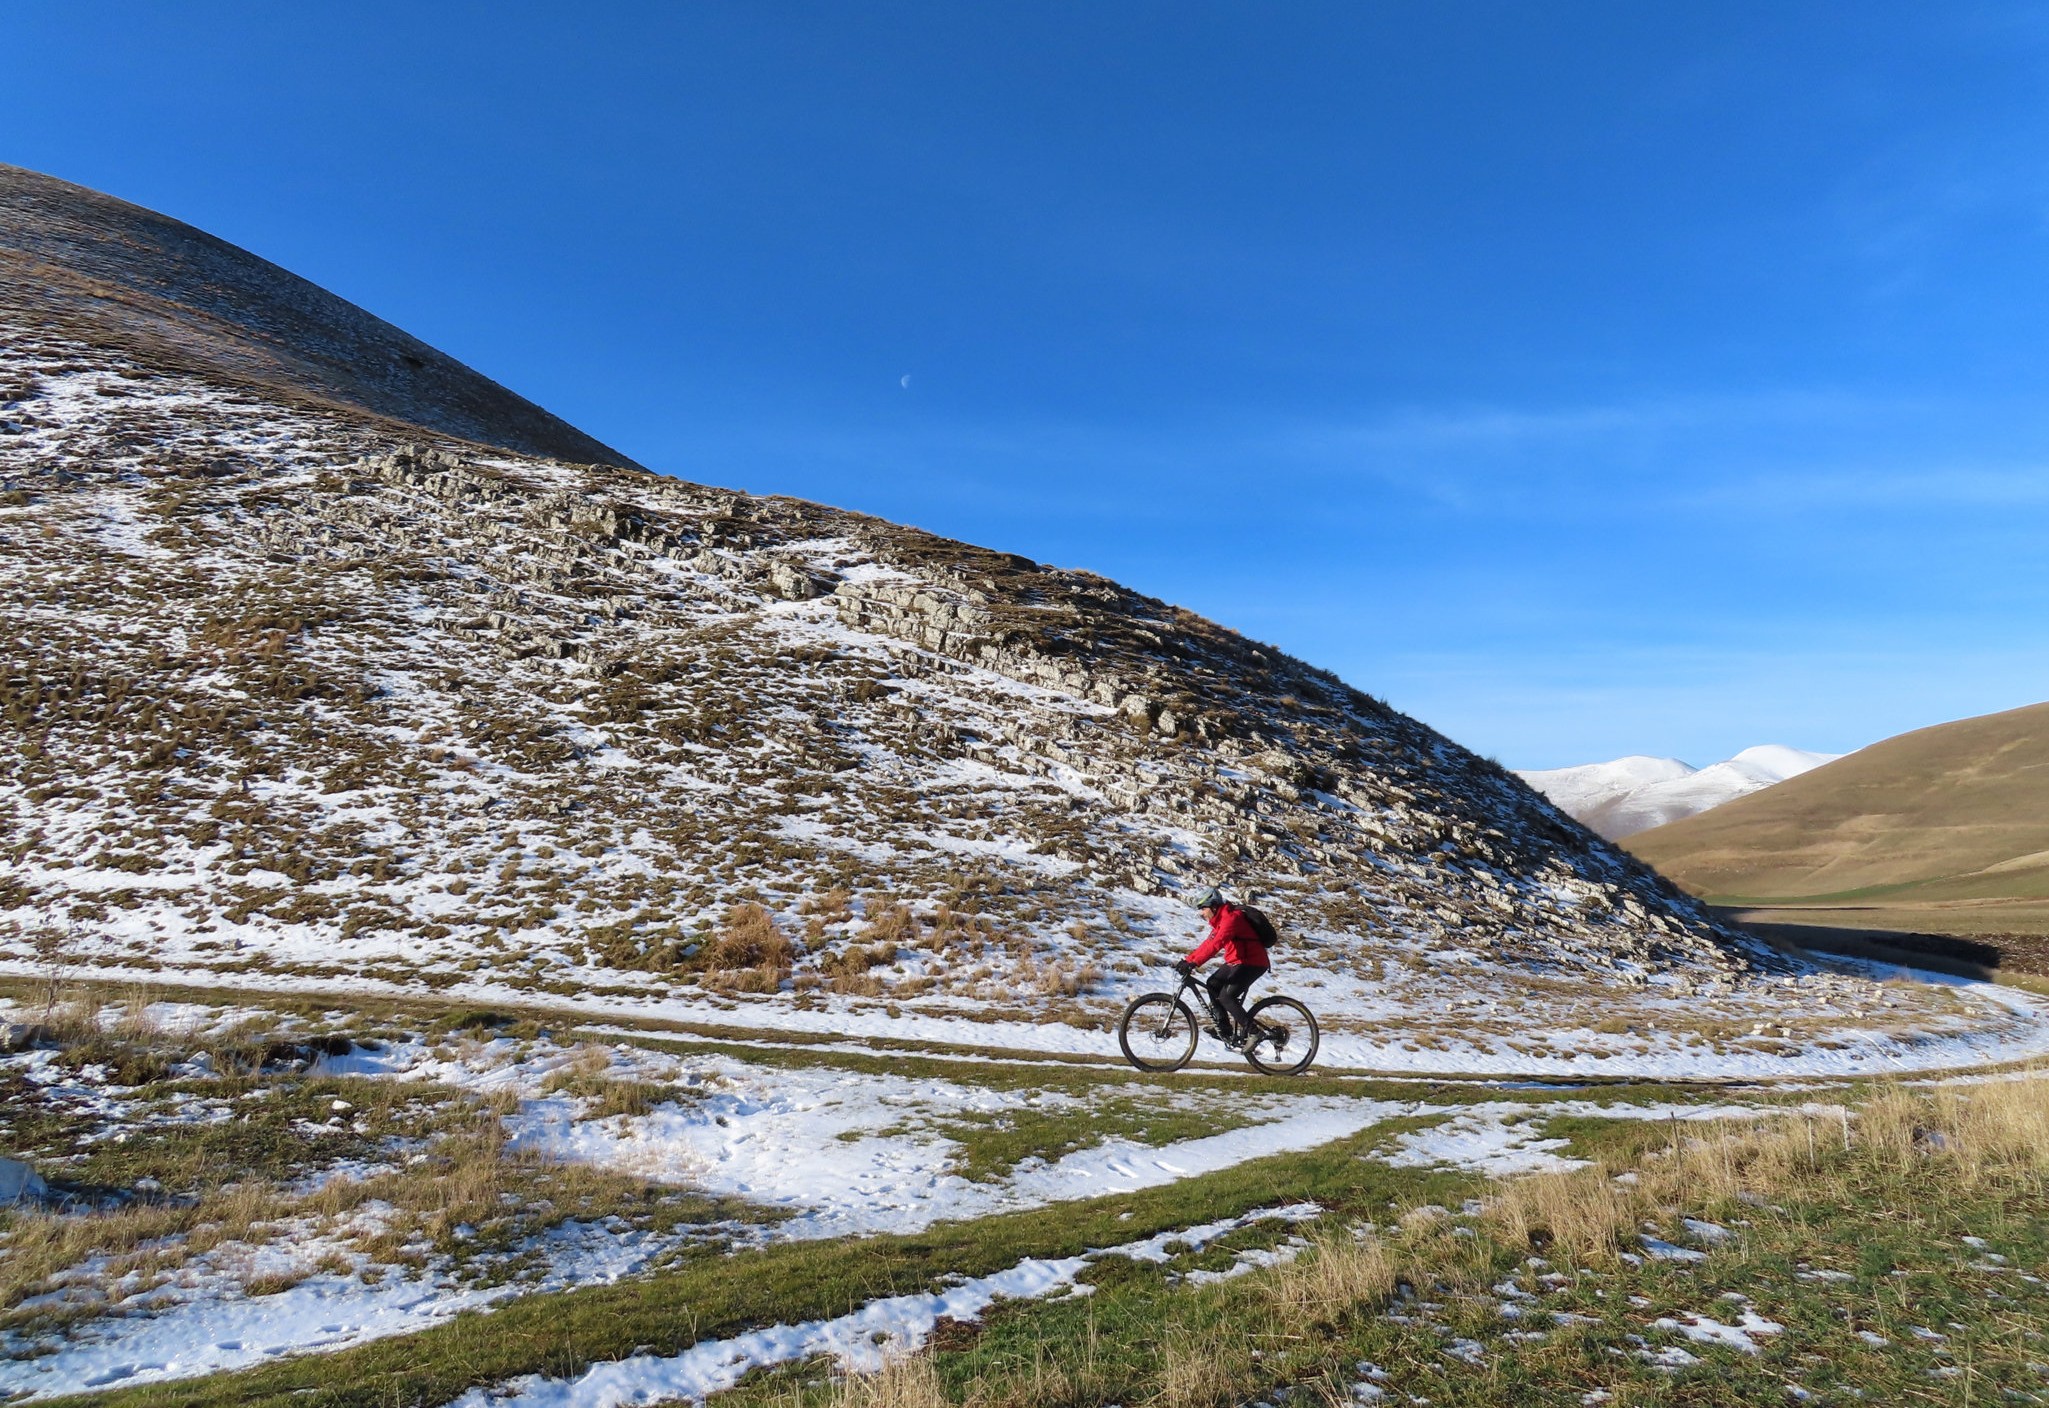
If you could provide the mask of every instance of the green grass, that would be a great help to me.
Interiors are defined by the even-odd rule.
[[[1621,1164],[1670,1165],[1659,1190],[1621,1220],[1606,1251],[1574,1257],[1520,1238],[1493,1216],[1442,1219],[1381,1237],[1398,1267],[1390,1292],[1310,1308],[1281,1294],[1311,1260],[1201,1289],[1175,1283],[1174,1268],[1101,1261],[1084,1274],[1096,1289],[1087,1299],[1001,1304],[978,1325],[950,1329],[929,1354],[933,1380],[946,1401],[1000,1408],[1076,1408],[1108,1402],[1218,1408],[1303,1389],[1311,1403],[1350,1403],[1362,1360],[1380,1367],[1390,1403],[1425,1399],[1441,1408],[1579,1404],[1596,1389],[1613,1405],[1750,1405],[1793,1401],[1791,1383],[1827,1402],[1968,1404],[2049,1400],[2049,1289],[2032,1276],[2049,1264],[2049,1202],[2040,1159],[1994,1160],[1982,1170],[1933,1146],[1819,1140],[1803,1159],[1797,1121],[1788,1137],[1793,1164],[1733,1190],[1709,1175],[1718,1156],[1695,1144],[1678,1156],[1646,1139],[1640,1122],[1586,1120],[1570,1128],[1576,1139]],[[721,1408],[779,1408],[864,1402],[830,1382],[824,1364],[768,1373],[717,1401]],[[1658,1234],[1684,1241],[1680,1213],[1708,1217],[1737,1235],[1699,1264],[1630,1259],[1639,1215],[1648,1210]],[[1703,1316],[1734,1325],[1747,1310],[1784,1328],[1755,1338],[1758,1353],[1699,1343],[1657,1323]],[[1661,1368],[1646,1356],[1683,1348],[1695,1362]],[[1737,1148],[1751,1135],[1690,1130]],[[1478,1346],[1471,1364],[1448,1352],[1461,1339]],[[1497,1293],[1511,1276],[1527,1299]]]
[[[245,1178],[284,1179],[343,1159],[375,1157],[384,1139],[412,1129],[419,1121],[411,1106],[433,1100],[437,1093],[423,1088],[393,1090],[391,1083],[339,1078],[275,1083],[244,1081],[168,1084],[141,1088],[134,1094],[142,1116],[174,1114],[174,1097],[186,1093],[231,1104],[227,1118],[197,1123],[137,1123],[115,1139],[87,1137],[106,1128],[102,1120],[44,1110],[24,1117],[3,1135],[7,1145],[67,1181],[101,1187],[132,1188],[139,1179],[151,1176],[173,1193]],[[306,1126],[325,1127],[337,1099],[353,1104],[349,1119],[326,1133],[315,1133]]]
[[[467,1316],[416,1335],[236,1373],[54,1402],[92,1402],[110,1405],[310,1405],[314,1408],[373,1408],[444,1403],[469,1388],[529,1373],[562,1375],[643,1349],[672,1355],[703,1339],[731,1335],[762,1324],[835,1316],[875,1298],[931,1288],[943,1275],[987,1275],[1029,1256],[1066,1256],[1266,1205],[1311,1199],[1339,1208],[1382,1208],[1391,1200],[1453,1199],[1474,1185],[1468,1177],[1388,1169],[1358,1158],[1369,1133],[1313,1151],[1260,1160],[1161,1189],[940,1226],[913,1236],[785,1244],[682,1267],[650,1279],[519,1300],[488,1316]]]
[[[537,1235],[569,1219],[615,1219],[660,1237],[702,1227],[660,1255],[674,1261],[708,1254],[731,1244],[731,1224],[769,1225],[788,1214],[579,1165],[558,1165],[504,1154],[503,1098],[424,1083],[258,1069],[280,1034],[255,1023],[243,1029],[236,1048],[213,1047],[217,1065],[247,1074],[113,1086],[119,1075],[165,1071],[193,1038],[134,1020],[99,1029],[77,1007],[55,1032],[54,1066],[72,1073],[51,1086],[0,1073],[0,1154],[28,1159],[58,1192],[80,1199],[81,1207],[62,1214],[0,1209],[0,1327],[34,1337],[104,1310],[89,1300],[47,1295],[88,1255],[131,1294],[146,1290],[222,1243],[261,1244],[312,1225],[386,1263],[421,1264],[430,1248],[459,1279],[494,1284],[547,1270]],[[594,1080],[601,1113],[641,1110],[666,1089]],[[386,1205],[382,1217],[360,1227],[350,1215],[367,1201]],[[356,1165],[350,1177],[319,1186],[311,1177],[345,1162]]]
[[[1804,1163],[1745,1202],[1730,1183],[1673,1174],[1723,1129],[1682,1122],[1547,1115],[1541,1133],[1662,1189],[1639,1209],[1679,1241],[1678,1214],[1708,1217],[1741,1234],[1702,1265],[1632,1264],[1608,1252],[1569,1258],[1487,1214],[1385,1237],[1412,1292],[1310,1308],[1276,1301],[1298,1265],[1197,1288],[1179,1279],[1191,1268],[1224,1269],[1239,1248],[1277,1243],[1290,1228],[1261,1222],[1166,1268],[1100,1258],[1085,1271],[1090,1297],[1000,1305],[979,1324],[945,1330],[930,1366],[952,1398],[984,1406],[1137,1403],[1225,1408],[1292,1385],[1345,1402],[1357,1360],[1383,1365],[1392,1386],[1440,1404],[1571,1403],[1598,1386],[1620,1403],[1727,1404],[1785,1400],[1787,1382],[1836,1393],[1861,1386],[1874,1402],[1959,1402],[2049,1389],[2026,1365],[2049,1360],[2043,1287],[1983,1265],[1957,1239],[1971,1234],[2031,1273],[2049,1264],[2049,1205],[2041,1163],[2004,1155],[1970,1164],[1911,1138],[1841,1144],[1833,1120],[1809,1124]],[[870,1300],[1002,1270],[1027,1256],[1063,1257],[1277,1204],[1313,1199],[1326,1209],[1322,1230],[1342,1237],[1422,1202],[1456,1207],[1490,1187],[1476,1176],[1391,1169],[1369,1157],[1392,1136],[1444,1117],[1396,1118],[1320,1149],[1265,1159],[1158,1189],[936,1227],[916,1235],[683,1255],[642,1280],[524,1299],[411,1336],[205,1378],[76,1399],[121,1405],[431,1405],[525,1373],[561,1376],[642,1350],[666,1354],[765,1324],[836,1316]],[[983,1179],[1117,1135],[1157,1145],[1238,1126],[1267,1093],[1548,1102],[1562,1094],[1449,1083],[1314,1083],[1194,1074],[1153,1078],[1107,1068],[689,1043],[771,1067],[819,1066],[1056,1094],[1041,1106],[917,1122],[958,1142],[960,1172]],[[85,1127],[60,1110],[13,1122],[7,1138],[70,1152],[111,1184],[187,1156],[227,1177],[276,1178],[307,1151],[288,1148],[298,1119],[323,1119],[333,1098],[348,1098],[378,1137],[476,1115],[460,1092],[369,1081],[270,1077],[147,1086],[124,1097],[161,1110],[183,1092],[236,1100],[267,1087],[249,1122],[168,1127],[108,1148],[78,1141]],[[526,1210],[478,1240],[501,1252],[560,1216],[623,1212],[650,1226],[760,1213],[685,1197],[648,1201],[608,1175],[510,1166],[478,1184],[461,1213],[512,1194]],[[1754,1356],[1687,1343],[1652,1322],[1690,1312],[1735,1320],[1731,1291],[1785,1329]],[[840,1393],[817,1364],[762,1374],[730,1397],[734,1405],[824,1403]],[[636,1105],[667,1092],[570,1071],[563,1087]],[[1522,1321],[1503,1319],[1492,1287],[1511,1275],[1538,1297]],[[1680,1099],[1696,1093],[1663,1085],[1568,1095],[1617,1103]],[[1670,1373],[1645,1362],[1641,1353],[1678,1344],[1702,1362]],[[474,1015],[429,1006],[445,1031],[487,1026]],[[1452,1339],[1477,1341],[1480,1364],[1446,1358]],[[1844,1098],[1894,1100],[1876,1087],[1856,1086]],[[1536,1315],[1544,1340],[1511,1341]],[[1839,1269],[1849,1281],[1801,1279],[1815,1269]],[[1552,1311],[1587,1317],[1584,1325],[1550,1325]],[[1566,1280],[1540,1292],[1534,1277],[1547,1270]],[[1917,1323],[1949,1336],[1939,1343],[1913,1336]],[[1745,1093],[1758,1104],[1812,1097]]]

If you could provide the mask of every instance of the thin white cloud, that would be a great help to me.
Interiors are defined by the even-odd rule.
[[[1864,642],[1777,642],[1762,649],[1648,648],[1507,656],[1451,652],[1397,656],[1340,673],[1466,744],[1521,768],[1567,766],[1638,753],[1709,762],[1766,741],[1837,753],[1931,724],[2033,704],[2049,698],[2049,641],[2038,639],[1996,649],[1869,649]]]
[[[1273,448],[1307,454],[1354,451],[1420,451],[1573,445],[1684,430],[1743,428],[1787,422],[1830,423],[1872,414],[1877,408],[1866,398],[1830,390],[1649,398],[1639,401],[1544,408],[1489,406],[1410,408],[1348,422],[1299,425],[1274,434],[1265,442]],[[1892,401],[1886,407],[1897,411],[1901,403]]]
[[[1768,508],[1788,511],[1868,509],[2013,509],[2049,506],[2049,464],[2007,468],[1945,466],[1920,469],[1793,471],[1723,481],[1688,491],[1672,499],[1675,507],[1686,509]]]

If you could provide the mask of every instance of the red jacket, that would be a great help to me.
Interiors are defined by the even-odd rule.
[[[1221,907],[1211,925],[1209,936],[1185,960],[1193,965],[1200,966],[1221,950],[1226,963],[1246,965],[1263,969],[1271,966],[1267,950],[1239,907],[1227,904]]]

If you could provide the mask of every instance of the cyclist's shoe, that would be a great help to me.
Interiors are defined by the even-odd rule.
[[[1226,1037],[1224,1042],[1230,1049],[1242,1052],[1257,1042],[1256,1035],[1249,1033],[1235,1033]]]

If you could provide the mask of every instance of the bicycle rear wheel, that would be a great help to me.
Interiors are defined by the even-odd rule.
[[[1190,1009],[1175,994],[1155,993],[1141,996],[1130,1003],[1119,1020],[1117,1031],[1120,1046],[1127,1060],[1139,1070],[1157,1072],[1176,1071],[1189,1062],[1196,1049],[1199,1031]]]
[[[1274,996],[1253,1004],[1248,1013],[1256,1027],[1266,1034],[1243,1051],[1248,1062],[1264,1074],[1293,1075],[1307,1069],[1316,1055],[1320,1040],[1320,1032],[1316,1020],[1304,1004],[1290,997]]]

